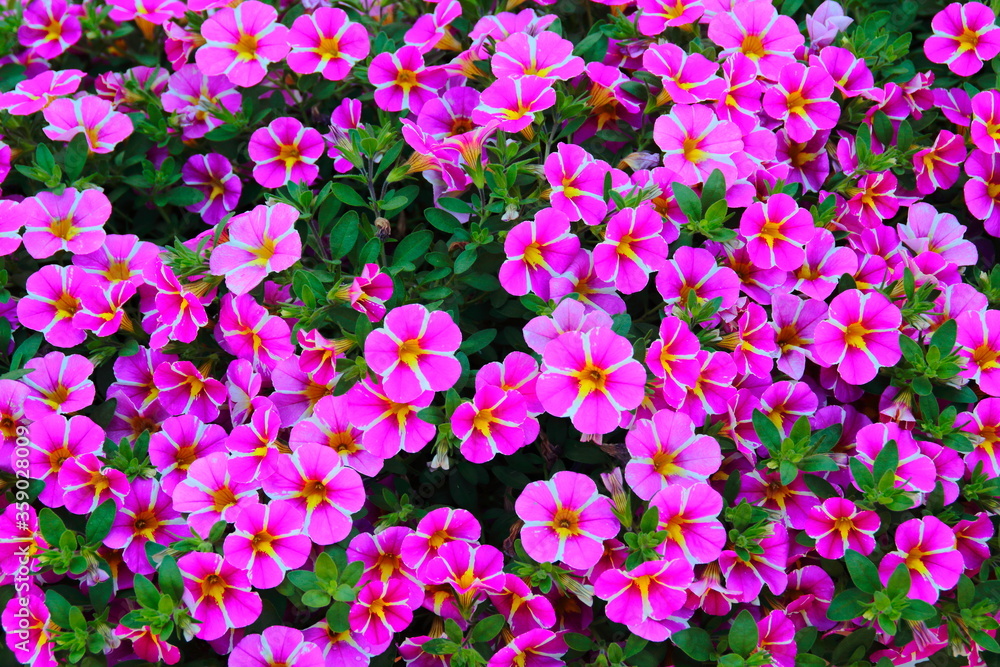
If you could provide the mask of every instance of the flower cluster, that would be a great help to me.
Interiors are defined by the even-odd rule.
[[[909,665],[990,665],[1000,651],[1000,572],[995,538],[1000,506],[1000,230],[1000,28],[992,4],[813,0],[587,0],[583,3],[335,0],[0,0],[0,576],[5,664],[76,665],[151,663],[261,667],[529,667]]]

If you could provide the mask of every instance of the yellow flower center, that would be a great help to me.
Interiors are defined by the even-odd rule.
[[[569,537],[581,534],[579,527],[580,517],[580,512],[566,508],[559,508],[552,519],[551,526],[561,538]]]
[[[864,327],[862,323],[858,322],[849,325],[845,331],[845,342],[847,346],[859,348],[865,346],[865,341],[864,336],[872,332]]]
[[[340,58],[339,41],[336,37],[330,37],[328,38],[322,38],[316,50],[316,51],[322,58],[327,59]]]
[[[745,36],[740,48],[741,52],[753,60],[758,60],[766,55],[766,51],[762,40],[760,36],[755,34]]]
[[[423,353],[419,344],[419,339],[408,339],[401,344],[399,350],[399,355],[401,363],[411,367],[415,366],[419,358]]]
[[[242,34],[239,40],[234,47],[237,54],[237,58],[247,60],[251,60],[255,59],[258,45],[258,40],[256,36],[248,34]]]

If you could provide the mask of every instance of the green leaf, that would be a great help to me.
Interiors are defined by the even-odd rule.
[[[729,632],[729,645],[731,650],[744,658],[749,656],[752,651],[756,649],[759,641],[759,632],[757,624],[748,610],[743,610],[735,619]]]
[[[77,180],[81,175],[85,166],[89,152],[86,139],[84,133],[79,133],[69,143],[64,151],[63,160],[63,165],[66,175],[71,182]]]
[[[331,194],[343,203],[349,206],[362,207],[367,207],[368,203],[362,196],[345,183],[334,182],[331,189]]]
[[[860,616],[865,610],[864,603],[872,602],[872,594],[868,593],[856,588],[852,588],[844,591],[837,595],[831,603],[827,611],[827,615],[830,620],[837,621],[849,621]]]
[[[358,237],[360,228],[360,217],[356,211],[347,211],[334,226],[330,233],[329,238],[331,257],[335,259],[340,259],[347,255],[354,247]]]
[[[332,557],[328,553],[324,552],[317,557],[314,567],[314,571],[318,579],[325,581],[336,582],[339,580],[339,571]]]
[[[475,625],[470,635],[471,642],[486,642],[491,640],[497,636],[505,625],[506,621],[505,617],[501,614],[495,614],[480,621]]]
[[[337,588],[333,595],[334,599],[340,602],[354,602],[357,598],[357,592],[351,585],[345,584],[340,584]]]
[[[463,341],[459,349],[465,354],[470,356],[479,352],[490,344],[495,338],[497,334],[497,329],[485,329],[476,332]]]
[[[174,558],[169,555],[165,555],[157,568],[158,580],[159,585],[162,592],[168,595],[176,602],[180,603],[184,591],[183,578]]]
[[[332,598],[327,592],[315,589],[304,592],[302,596],[302,604],[308,607],[317,608],[325,607],[331,603]]]
[[[884,146],[888,146],[892,141],[894,136],[894,132],[891,121],[885,113],[881,110],[875,112],[873,119],[874,133],[879,142]]]
[[[925,621],[933,618],[937,615],[937,611],[932,605],[920,600],[910,599],[907,607],[902,612],[902,618],[909,621]]]
[[[460,648],[460,644],[446,638],[435,638],[426,642],[421,645],[421,650],[425,653],[432,655],[450,655],[456,652]]]
[[[376,237],[368,240],[361,250],[358,254],[358,264],[363,265],[376,262],[377,261],[382,248],[382,241]]]
[[[674,196],[679,206],[690,222],[694,223],[700,221],[702,217],[702,204],[700,199],[696,193],[689,187],[675,180],[671,185]]]
[[[204,199],[204,194],[200,191],[194,188],[185,186],[173,187],[167,194],[166,199],[167,203],[176,206],[182,207],[191,206],[198,203]]]
[[[589,651],[594,645],[591,639],[586,635],[578,633],[568,632],[562,638],[570,649],[583,652]]]
[[[11,363],[11,369],[18,369],[22,368],[24,363],[34,357],[43,339],[42,335],[36,333],[29,337],[16,348],[12,356]]]
[[[872,475],[876,482],[882,479],[887,472],[895,473],[898,467],[898,446],[894,440],[890,440],[884,445],[875,459],[873,464]]]
[[[899,336],[899,343],[903,357],[912,366],[918,368],[924,365],[924,351],[922,347],[910,337],[901,333]]]
[[[92,545],[99,545],[108,534],[116,516],[116,506],[113,500],[107,500],[99,505],[89,517],[86,524],[85,532],[86,542]]]
[[[54,590],[50,589],[45,591],[45,604],[51,615],[53,622],[61,628],[66,629],[70,628],[70,620],[69,615],[72,605],[60,594]]]
[[[836,643],[831,657],[834,665],[848,665],[862,659],[875,639],[876,635],[876,629],[869,627],[855,629],[846,636],[840,637]]]
[[[773,454],[780,451],[783,438],[781,433],[772,421],[758,409],[755,409],[752,416],[752,422],[756,433],[761,442],[769,452]]]
[[[43,508],[38,515],[40,529],[45,540],[51,545],[55,545],[59,544],[66,529],[65,525],[60,517],[52,510],[48,508]]]
[[[148,578],[142,575],[135,575],[134,588],[136,595],[136,599],[143,607],[154,610],[158,608],[160,601],[160,593]]]
[[[886,591],[889,596],[895,598],[907,595],[911,587],[911,575],[905,563],[900,563],[890,577],[886,587]]]
[[[659,509],[654,506],[647,508],[640,521],[640,530],[645,533],[652,533],[657,530],[659,523]]]
[[[473,213],[474,211],[471,205],[463,200],[451,197],[441,197],[437,200],[437,204],[444,210],[460,214],[469,215]]]
[[[726,188],[726,184],[724,175],[721,170],[715,169],[705,182],[702,188],[701,204],[706,210],[716,203],[725,200]]]
[[[364,572],[364,564],[359,561],[352,561],[343,569],[341,577],[341,583],[344,583],[352,587],[357,585],[357,584]]]
[[[643,651],[648,644],[648,640],[632,633],[626,641],[624,649],[624,658],[627,660],[637,655]]]
[[[953,319],[949,319],[942,323],[934,333],[931,338],[930,344],[939,348],[943,355],[948,355],[953,349],[955,345],[957,336],[957,322]]]
[[[846,549],[844,558],[852,580],[859,589],[867,593],[873,593],[881,588],[880,582],[877,569],[873,562],[855,550]]]
[[[478,256],[478,252],[476,246],[470,246],[464,250],[459,254],[454,263],[453,271],[457,275],[463,274],[474,266]]]
[[[428,223],[443,232],[450,234],[454,234],[463,230],[462,224],[455,216],[448,212],[437,208],[429,208],[424,210],[424,216]]]
[[[396,246],[393,252],[392,261],[392,266],[397,266],[408,263],[418,264],[421,257],[423,257],[427,252],[433,239],[433,233],[429,230],[424,229],[407,234]]]

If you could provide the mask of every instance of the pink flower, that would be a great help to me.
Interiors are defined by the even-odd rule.
[[[78,6],[64,0],[36,0],[28,5],[24,12],[21,25],[18,27],[17,38],[20,44],[28,49],[39,58],[48,59],[56,58],[78,42],[82,36],[82,29],[76,10]]]
[[[931,22],[933,33],[924,43],[924,52],[930,61],[947,65],[951,71],[960,76],[972,76],[981,70],[984,61],[990,61],[1000,53],[1000,32],[995,22],[995,15],[989,6],[979,2],[971,2],[961,3],[955,2],[948,5],[934,16]]]
[[[531,292],[545,296],[548,291],[548,283],[551,278],[565,271],[580,250],[580,238],[571,232],[570,221],[565,214],[554,208],[547,208],[537,212],[534,218],[515,225],[508,233],[504,242],[504,249],[507,259],[500,268],[499,277],[501,284],[508,293],[518,296]]]
[[[242,182],[233,170],[231,163],[222,155],[215,152],[204,155],[195,155],[188,159],[181,171],[183,182],[203,193],[205,198],[200,202],[187,207],[187,210],[200,214],[206,223],[213,225],[219,222],[236,208],[242,191]]]
[[[150,348],[161,349],[171,340],[182,342],[192,342],[196,337],[200,328],[208,323],[208,317],[201,299],[181,283],[170,267],[164,263],[159,263],[149,271],[154,274],[151,282],[156,289],[155,310],[147,320],[153,323],[154,330],[150,338]]]
[[[82,269],[73,266],[65,267],[50,264],[42,267],[27,278],[26,284],[28,295],[17,301],[17,317],[23,326],[42,333],[50,344],[59,347],[72,347],[81,343],[86,339],[86,332],[74,325],[74,317],[82,308],[82,297],[85,292],[98,289],[96,280]]]
[[[62,98],[55,100],[43,110],[43,115],[48,124],[43,131],[48,138],[57,141],[69,142],[78,134],[83,133],[86,139],[89,152],[101,154],[112,152],[116,145],[132,134],[133,126],[131,119],[126,115],[113,110],[111,102],[93,95],[87,95],[77,99]]]
[[[216,333],[224,349],[241,358],[245,358],[254,362],[258,368],[274,369],[279,361],[292,355],[294,351],[288,325],[282,318],[272,315],[249,294],[234,295],[230,294],[223,297]]]
[[[717,75],[718,65],[699,53],[688,54],[680,47],[675,44],[652,44],[643,54],[643,66],[651,73],[660,77],[664,87],[658,101],[668,99],[678,104],[694,104],[711,100],[718,100],[724,93],[726,86],[725,81]],[[640,31],[645,16],[641,16],[639,20]]]
[[[444,391],[453,386],[461,373],[461,366],[455,356],[461,341],[461,333],[446,311],[429,311],[421,304],[410,304],[392,310],[386,317],[383,327],[372,332],[365,340],[365,358],[373,372],[381,376],[386,395],[395,402],[403,403],[414,400],[427,391]]]
[[[709,21],[708,38],[722,49],[719,55],[725,57],[738,52],[748,57],[757,67],[762,76],[776,81],[783,67],[794,63],[794,54],[804,43],[804,39],[792,17],[779,15],[777,9],[768,2],[735,2],[731,11],[721,11]]]
[[[510,455],[528,443],[525,425],[527,418],[524,398],[516,391],[506,391],[496,387],[487,386],[477,390],[471,402],[464,402],[457,407],[451,417],[452,430],[461,443],[461,453],[471,463],[484,463],[492,459],[498,454]],[[531,441],[537,436],[537,429],[531,435]]]
[[[312,542],[301,530],[304,517],[300,511],[283,501],[275,501],[266,505],[257,503],[247,505],[236,516],[234,532],[227,536],[223,545],[223,553],[226,561],[247,573],[249,583],[256,588],[265,589],[279,585],[287,572],[303,565],[311,552]]]
[[[95,395],[95,387],[90,378],[94,371],[94,365],[85,357],[78,355],[65,355],[61,352],[56,351],[28,360],[25,364],[25,368],[31,371],[20,381],[29,389],[24,399],[24,413],[30,420],[37,420],[52,414],[71,414],[92,405]]]
[[[957,317],[958,328],[956,353],[965,360],[964,367],[960,372],[961,376],[976,382],[981,390],[991,396],[1000,396],[1000,327],[1000,310],[987,310],[985,311],[965,311]]]
[[[695,482],[687,484],[668,484],[651,498],[649,506],[657,508],[659,519],[658,528],[668,534],[665,540],[656,550],[665,559],[685,559],[690,563],[710,563],[717,560],[727,540],[726,530],[718,518],[723,510],[723,497],[706,483]]]
[[[154,371],[154,382],[159,391],[158,398],[163,407],[172,414],[192,414],[207,423],[215,420],[219,414],[219,408],[225,400],[226,392],[224,385],[219,381],[211,377],[207,377],[189,361],[184,360],[171,363],[162,361]]]
[[[213,129],[222,125],[224,121],[220,117],[222,109],[234,114],[241,110],[242,100],[238,89],[224,76],[207,76],[194,64],[183,66],[169,78],[167,89],[161,96],[164,110],[176,113],[182,129],[182,138],[187,140],[201,138]]]
[[[895,533],[896,551],[886,554],[879,564],[879,576],[883,585],[887,584],[892,574],[900,564],[904,564],[909,571],[911,582],[909,597],[934,605],[938,601],[940,592],[952,589],[957,583],[964,569],[964,561],[962,555],[957,549],[956,537],[950,528],[935,516],[925,516],[908,520],[899,525]]]
[[[472,121],[483,126],[493,120],[500,121],[499,129],[508,132],[519,132],[528,129],[536,119],[536,114],[555,105],[557,96],[550,82],[536,76],[517,78],[504,77],[497,80],[482,92],[479,104],[473,112]]]
[[[748,552],[749,560],[744,560],[734,550],[725,549],[719,559],[719,564],[726,578],[727,586],[734,592],[733,600],[741,602],[750,602],[757,598],[765,584],[771,592],[776,595],[783,593],[788,584],[786,568],[789,550],[789,536],[787,530],[781,522],[768,524],[768,534],[757,542],[759,550]]]
[[[389,399],[379,380],[365,379],[350,389],[347,395],[349,403],[349,418],[351,423],[363,431],[367,450],[380,458],[387,459],[402,450],[410,453],[420,451],[436,434],[435,426],[417,417],[419,410],[429,406],[435,393],[429,390],[408,401],[398,402]]]
[[[23,237],[25,248],[31,256],[37,259],[47,258],[61,250],[82,254],[90,253],[100,248],[105,238],[103,226],[111,214],[111,203],[100,190],[90,189],[80,191],[70,188],[57,195],[45,191],[23,201],[17,209],[17,214],[26,227]]]
[[[961,172],[961,166],[966,157],[965,141],[961,136],[945,130],[941,130],[931,147],[918,151],[913,155],[912,160],[917,179],[916,183],[918,192],[925,195],[933,193],[936,189],[947,189],[956,183]]]
[[[744,147],[742,133],[735,123],[719,119],[710,108],[700,105],[684,105],[678,104],[671,109],[670,113],[657,117],[653,129],[653,137],[656,144],[663,152],[663,166],[675,172],[677,180],[689,186],[704,182],[715,169],[721,170],[728,184],[736,180],[742,175],[734,157],[740,158]]]
[[[184,579],[183,601],[190,611],[193,618],[201,622],[196,628],[196,636],[205,640],[219,639],[229,630],[248,626],[258,619],[262,610],[262,603],[258,594],[252,591],[247,573],[216,553],[193,552],[180,557],[176,563]]]
[[[262,634],[254,634],[244,637],[235,647],[229,657],[229,666],[234,667],[274,667],[278,665],[294,665],[298,667],[324,667],[324,658],[320,649],[314,642],[306,641],[302,631],[284,626],[272,626],[263,630]]]
[[[686,589],[693,581],[694,575],[692,565],[682,559],[647,561],[630,570],[612,569],[603,573],[594,585],[594,595],[608,602],[606,612],[610,620],[627,625],[634,634],[652,641],[663,641],[672,633],[662,622],[682,608],[687,598]]]
[[[595,272],[599,279],[614,283],[616,289],[625,294],[631,294],[642,290],[648,282],[651,274],[656,272],[665,264],[668,253],[668,245],[662,236],[663,226],[662,217],[650,206],[623,209],[612,216],[605,230],[605,238],[593,250]]]
[[[72,95],[78,90],[84,74],[81,70],[69,69],[59,71],[47,70],[29,79],[19,82],[12,91],[0,94],[0,109],[5,109],[12,115],[29,115],[43,109],[58,97]],[[57,3],[49,3],[50,7],[55,7]]]
[[[340,9],[319,7],[311,14],[304,14],[295,20],[288,35],[291,50],[286,58],[289,68],[300,74],[320,73],[326,79],[336,81],[346,79],[355,63],[366,58],[370,51],[369,35],[363,25],[349,21],[346,12]]]
[[[521,537],[527,554],[539,562],[562,562],[572,568],[587,570],[599,561],[603,553],[603,541],[615,537],[621,525],[613,513],[610,500],[599,494],[595,482],[584,474],[560,470],[547,481],[532,482],[525,487],[515,503],[515,511],[524,524],[521,530]]]
[[[814,351],[820,361],[829,366],[836,364],[840,375],[846,382],[856,385],[864,384],[875,378],[879,368],[896,364],[901,357],[898,339],[902,317],[899,309],[884,296],[876,292],[863,293],[858,290],[848,290],[837,295],[830,303],[828,319],[818,325],[815,332]]]
[[[717,441],[708,435],[695,435],[695,424],[687,415],[665,409],[656,412],[651,420],[641,419],[635,422],[626,436],[626,445],[632,458],[626,466],[625,477],[632,490],[641,498],[648,500],[661,490],[673,485],[688,486],[696,482],[706,481],[710,475],[718,470],[721,460],[721,450]]]
[[[286,501],[305,516],[301,530],[317,544],[327,545],[336,543],[348,535],[351,528],[350,515],[361,509],[365,501],[363,484],[358,472],[343,466],[337,453],[331,448],[306,442],[288,457],[283,459],[272,475],[263,480],[264,491],[269,497]]]
[[[829,130],[835,128],[840,116],[840,106],[831,99],[834,88],[833,80],[821,67],[808,67],[799,63],[793,63],[782,68],[779,73],[777,84],[765,92],[763,99],[763,109],[771,117],[785,122],[785,127],[789,137],[795,142],[806,142],[821,130]]]
[[[26,437],[28,438],[27,473],[34,479],[47,482],[38,499],[47,506],[55,508],[62,507],[65,503],[64,491],[57,482],[57,478],[66,462],[72,459],[101,453],[103,434],[100,428],[90,419],[81,415],[68,418],[54,414],[39,419],[31,424]]]
[[[372,61],[368,70],[368,78],[370,83],[375,86],[375,100],[381,109],[392,112],[408,110],[418,114],[424,104],[437,95],[437,91],[443,87],[447,77],[446,72],[439,67],[429,67],[425,65],[422,53],[416,46],[404,46],[394,52],[379,53]]]
[[[798,269],[805,259],[804,247],[813,239],[816,230],[811,215],[807,210],[799,208],[792,197],[781,192],[768,198],[766,203],[756,202],[746,209],[740,221],[740,232],[747,240],[747,250],[752,262],[763,268],[778,268],[790,271]]]
[[[721,309],[727,309],[734,305],[739,295],[740,280],[736,273],[728,267],[720,267],[715,257],[706,249],[683,246],[676,250],[672,258],[668,260],[656,278],[656,289],[668,305],[678,304],[681,308],[686,308],[689,293],[693,292],[700,303],[721,297]]]
[[[495,53],[490,62],[493,74],[498,78],[510,77],[517,78],[533,76],[549,80],[569,80],[584,72],[584,59],[573,55],[573,43],[550,31],[542,31],[537,37],[522,32],[516,33],[497,44]]]
[[[481,525],[468,510],[441,507],[430,511],[419,521],[415,530],[404,538],[401,547],[400,556],[404,564],[411,570],[419,574],[423,572],[426,565],[434,559],[443,545],[454,540],[462,540],[472,543],[477,542],[481,535]]]
[[[864,555],[870,554],[875,548],[874,534],[880,524],[877,514],[872,511],[859,511],[852,501],[842,498],[829,498],[811,509],[805,523],[804,530],[811,537],[817,541],[815,547],[820,556],[831,559],[842,559],[846,549],[852,549]]]
[[[158,431],[150,436],[149,451],[150,462],[160,473],[161,488],[170,495],[177,485],[186,478],[188,469],[196,461],[210,454],[218,452],[225,453],[227,434],[223,428],[215,424],[207,424],[192,415],[179,415],[165,420]]]
[[[269,64],[281,61],[289,53],[288,28],[277,22],[277,13],[274,8],[257,0],[248,0],[235,8],[225,7],[208,18],[201,27],[201,35],[207,41],[195,54],[198,66],[205,75],[225,75],[234,85],[246,87],[256,85],[264,79]]]
[[[606,174],[610,171],[610,166],[602,160],[596,160],[585,150],[578,146],[561,142],[556,146],[556,150],[550,153],[545,161],[545,177],[551,187],[550,200],[553,209],[562,212],[569,221],[582,220],[588,224],[598,224],[606,215],[608,206],[604,199],[604,182]]]
[[[701,17],[705,10],[704,0],[638,0],[637,5],[641,11],[639,15],[637,25],[639,32],[643,35],[652,36],[659,35],[668,27],[682,26],[694,23]]]
[[[91,453],[66,460],[59,470],[57,478],[59,487],[63,495],[66,508],[74,514],[85,515],[92,513],[100,504],[110,499],[119,507],[130,489],[125,473],[109,467],[103,466],[96,456]],[[83,418],[78,416],[72,419]]]
[[[381,270],[377,264],[369,263],[364,266],[360,274],[354,278],[345,292],[352,308],[356,311],[365,314],[372,323],[381,321],[386,312],[385,302],[389,301],[392,297],[394,288],[392,277]]]
[[[254,288],[270,273],[287,269],[300,259],[302,250],[300,237],[294,226],[299,217],[299,212],[289,204],[277,203],[271,206],[258,205],[251,211],[233,217],[228,224],[229,240],[215,247],[212,251],[209,262],[211,274],[225,277],[227,287],[236,294],[243,294]]]
[[[180,0],[110,0],[109,4],[112,8],[108,16],[117,23],[121,23],[135,19],[140,19],[155,25],[160,25],[170,19],[175,19],[183,16],[186,8],[184,3]]]
[[[645,371],[640,363],[632,358],[632,348],[628,340],[607,328],[601,327],[584,332],[572,331],[562,334],[544,347],[543,359],[544,367],[537,384],[537,392],[546,411],[555,416],[571,418],[574,427],[586,434],[601,434],[610,432],[617,428],[623,414],[636,408],[642,402],[646,377]]]
[[[896,473],[895,488],[904,489],[912,494],[915,501],[919,499],[918,493],[929,493],[935,489],[938,473],[934,461],[924,454],[910,431],[903,430],[895,422],[870,424],[862,427],[855,435],[855,444],[856,458],[870,470],[874,468],[874,461],[890,440],[895,441],[898,449],[898,465]]]
[[[1000,236],[1000,153],[988,153],[973,149],[965,163],[965,170],[969,178],[963,188],[966,205],[970,213],[979,220],[983,220],[986,232],[993,236]]]
[[[296,118],[282,117],[274,120],[267,126],[258,129],[252,134],[248,148],[249,155],[255,163],[253,174],[255,180],[261,185],[267,188],[277,188],[293,182],[305,185],[311,184],[318,176],[319,170],[314,163],[324,153],[325,145],[321,135],[317,130],[303,126]]]
[[[565,640],[558,634],[543,628],[534,628],[516,636],[505,646],[499,649],[490,659],[486,667],[561,667],[567,663],[562,657],[568,650]]]
[[[350,404],[346,396],[325,396],[316,403],[313,416],[294,425],[289,440],[289,447],[294,451],[304,444],[309,443],[327,446],[335,450],[345,466],[352,468],[364,475],[375,476],[382,467],[385,456],[379,456],[367,450],[362,431],[350,423]],[[380,454],[386,454],[384,443],[375,442],[375,450]]]

